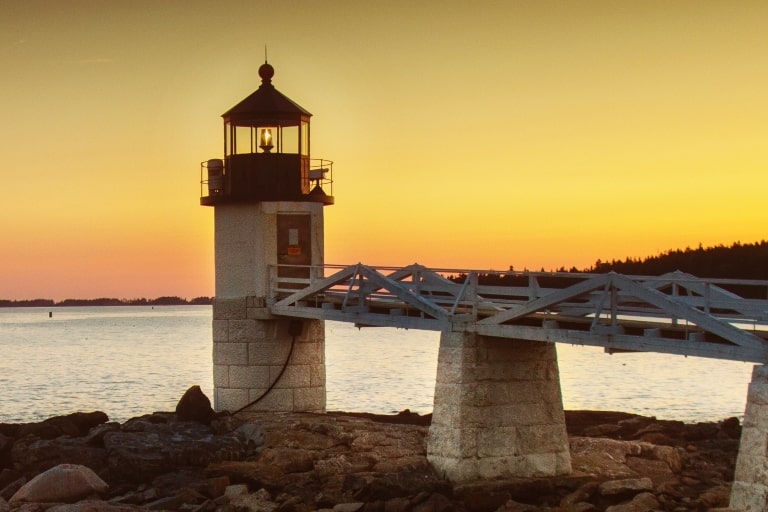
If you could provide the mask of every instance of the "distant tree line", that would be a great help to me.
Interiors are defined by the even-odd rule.
[[[136,299],[99,298],[95,299],[66,299],[58,302],[48,299],[12,300],[0,299],[0,307],[54,307],[77,306],[158,306],[181,305],[211,305],[214,298],[202,296],[189,300],[175,296],[164,296],[153,299],[140,298]]]
[[[768,280],[768,241],[744,244],[737,242],[729,246],[721,245],[710,247],[701,247],[669,250],[658,255],[641,258],[628,257],[624,260],[596,261],[593,266],[583,269],[561,267],[549,272],[572,273],[607,273],[612,271],[620,274],[657,276],[678,270],[702,278],[746,279]],[[509,273],[488,273],[477,276],[479,284],[495,286],[527,286],[528,278],[515,273],[511,265]],[[573,284],[567,277],[543,276],[538,279],[539,285],[543,287]],[[728,288],[744,296],[752,296],[756,291],[732,286]],[[463,283],[466,278],[466,273],[448,277],[456,282]],[[546,272],[542,267],[541,272]]]
[[[606,263],[598,259],[592,267],[584,270],[585,272],[604,273],[612,271],[623,274],[634,275],[660,275],[677,270],[692,274],[698,277],[715,278],[767,280],[768,276],[768,241],[744,244],[737,242],[729,246],[721,245],[704,248],[701,244],[695,249],[690,248],[670,250],[661,254],[640,259],[629,257],[622,261],[614,260]]]

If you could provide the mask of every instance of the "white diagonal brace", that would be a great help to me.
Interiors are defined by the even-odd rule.
[[[318,281],[306,288],[302,289],[275,303],[275,306],[288,306],[315,294],[328,289],[349,279],[355,275],[359,264],[347,267],[328,277]]]
[[[404,302],[427,314],[439,319],[448,319],[448,313],[442,308],[434,304],[422,297],[412,293],[404,283],[393,280],[370,267],[361,264],[360,269],[360,273],[372,283],[388,291]]]
[[[414,275],[416,271],[430,271],[422,265],[418,264],[413,264],[397,270],[388,275],[387,277],[395,281],[401,281],[406,277]]]
[[[386,276],[388,278],[394,281],[403,283],[403,286],[408,286],[403,280],[408,277],[416,278],[417,272],[427,272],[432,273],[432,271],[421,265],[417,264],[414,264],[398,269]],[[366,289],[366,293],[373,293],[377,291],[377,288],[369,284]],[[416,283],[412,284],[415,288]],[[376,272],[382,275],[384,275],[377,271]]]
[[[707,302],[711,308],[724,308],[733,310],[746,316],[752,316],[758,318],[768,318],[768,307],[764,301],[746,299],[715,284],[687,273],[676,271],[674,273],[682,286],[696,293],[702,297],[708,298]]]
[[[558,290],[540,297],[536,299],[528,301],[505,311],[484,319],[477,322],[479,324],[500,324],[507,321],[519,319],[551,306],[582,295],[604,287],[609,281],[614,274],[610,273],[596,276],[566,288]]]
[[[754,350],[767,350],[764,341],[756,336],[702,311],[673,299],[653,288],[647,287],[633,281],[625,276],[615,275],[613,281],[615,287],[655,306],[669,314],[689,321],[706,331],[710,332],[737,345]]]
[[[658,278],[664,280],[655,280],[644,281],[642,285],[658,289],[675,283],[704,297],[708,285],[710,289],[709,294],[727,299],[738,300],[743,300],[742,297],[715,284],[709,283],[704,279],[698,277],[691,274],[682,272],[678,270],[663,275]]]
[[[456,307],[463,297],[466,290],[466,283],[461,285],[444,277],[440,274],[425,268],[422,275],[425,282],[438,286],[446,287],[440,290],[451,295],[455,298]],[[498,311],[505,311],[505,309],[493,303],[492,300],[486,299],[483,295],[477,294],[478,306],[487,309],[492,309]],[[472,273],[478,274],[474,271],[467,272],[467,280]],[[451,313],[455,313],[455,307]]]

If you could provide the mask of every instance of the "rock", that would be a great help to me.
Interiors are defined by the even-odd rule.
[[[92,494],[103,494],[109,489],[108,485],[90,469],[82,465],[61,464],[37,476],[20,488],[10,500],[11,505],[22,502],[38,502],[42,503],[59,502],[69,503]]]
[[[730,486],[726,485],[719,485],[719,486],[709,489],[701,493],[699,500],[704,509],[711,509],[721,507],[728,507],[730,500]]]
[[[425,465],[419,468],[410,468],[396,473],[380,475],[374,479],[355,496],[368,501],[386,500],[409,495],[414,495],[422,491],[451,493],[451,487],[448,482],[438,477],[429,465]]]
[[[344,503],[338,504],[333,507],[333,510],[337,512],[357,512],[364,507],[365,503],[361,502],[354,502],[350,503]]]
[[[228,477],[224,476],[210,478],[205,481],[205,485],[202,490],[209,498],[214,499],[220,496],[224,495],[226,488],[230,485],[230,481]]]
[[[65,504],[55,505],[47,509],[47,512],[133,512],[144,509],[128,505],[123,505],[97,500],[85,500],[72,504]]]
[[[716,437],[719,431],[718,425],[710,423],[699,423],[695,424],[689,425],[684,434],[684,439],[691,441],[699,441]]]
[[[719,426],[724,435],[729,438],[734,439],[739,439],[741,435],[741,427],[739,419],[735,417],[732,417],[722,421]]]
[[[683,463],[683,459],[685,452],[680,448],[669,446],[663,446],[655,445],[651,447],[651,453],[654,458],[665,463],[672,473],[679,473],[682,469]]]
[[[155,499],[161,496],[168,496],[176,494],[181,489],[190,489],[201,494],[205,493],[208,483],[205,472],[202,468],[182,468],[163,474],[152,480],[150,489],[156,491],[157,495],[151,499]],[[148,497],[145,501],[149,501]],[[223,491],[218,495],[223,494]]]
[[[617,479],[634,477],[638,475],[626,465],[627,457],[631,455],[638,456],[642,453],[642,449],[637,441],[622,441],[611,439],[574,437],[569,440],[573,470],[593,475],[600,478]]]
[[[27,481],[27,479],[23,477],[19,477],[6,485],[0,492],[0,497],[8,501]]]
[[[11,451],[11,459],[22,473],[30,477],[52,467],[61,464],[73,464],[87,466],[97,473],[107,466],[107,451],[102,447],[87,445],[85,437],[69,437],[63,436],[56,439],[38,439],[32,436],[28,436],[16,441]]]
[[[607,507],[604,511],[608,512],[647,512],[659,510],[660,505],[658,500],[651,492],[645,492],[635,496],[630,502]]]
[[[120,424],[116,422],[109,422],[94,427],[89,431],[84,440],[86,444],[90,446],[103,447],[103,438],[106,433],[118,431],[120,430]]]
[[[53,439],[62,435],[68,435],[74,437],[84,436],[91,428],[97,425],[108,421],[108,417],[104,412],[98,411],[88,413],[78,412],[67,415],[53,417],[37,423],[21,424],[16,433],[15,437],[20,438],[30,434],[41,439]]]
[[[394,499],[387,500],[384,505],[384,512],[406,512],[410,505],[410,500],[407,498],[392,498]]]
[[[92,428],[101,424],[108,422],[109,418],[107,414],[101,411],[89,412],[91,413],[78,412],[65,416],[76,425],[79,431],[80,436],[86,435]]]
[[[631,469],[635,476],[649,477],[655,486],[660,486],[668,482],[678,481],[676,475],[670,470],[668,465],[663,461],[641,457],[627,457],[626,463],[627,468]]]
[[[635,494],[645,491],[649,491],[653,489],[653,484],[650,478],[637,478],[635,479],[612,480],[601,483],[598,488],[601,495],[604,496],[609,496]]]
[[[230,500],[234,498],[248,493],[248,486],[244,484],[238,484],[236,485],[231,485],[225,488],[224,496]]]
[[[411,512],[447,512],[455,510],[455,508],[451,500],[442,494],[438,493],[432,493],[423,501],[412,506]]]
[[[259,465],[266,465],[280,470],[283,474],[300,473],[310,471],[314,469],[314,457],[312,453],[306,450],[294,449],[267,448],[263,451],[259,460]]]
[[[503,506],[511,501],[514,505],[518,503],[513,499],[512,494],[502,482],[473,482],[473,483],[461,485],[453,489],[455,497],[463,502],[466,508],[470,512],[478,512],[493,511]]]
[[[560,502],[560,508],[569,509],[579,503],[589,501],[594,496],[598,489],[599,483],[592,481],[582,485],[576,490],[564,497]]]
[[[510,499],[503,505],[496,510],[496,512],[534,512],[540,509],[536,506],[532,505],[518,502],[514,500]],[[565,510],[571,511],[571,509],[569,508]]]
[[[194,385],[187,390],[179,401],[176,407],[176,414],[180,421],[195,421],[206,424],[210,424],[211,420],[217,415],[211,406],[211,402],[198,385]]]
[[[621,426],[617,424],[602,424],[604,425],[599,425],[585,428],[583,434],[587,437],[600,437],[612,434],[616,434],[622,430]]]
[[[114,474],[128,480],[146,482],[163,473],[185,466],[204,467],[211,463],[226,460],[242,460],[249,453],[235,434],[215,436],[209,427],[195,422],[180,422],[168,424],[145,422],[133,422],[130,427],[133,431],[109,432],[104,435],[104,445],[108,452],[108,464]]]
[[[153,510],[174,510],[178,508],[181,503],[179,501],[175,496],[170,496],[166,497],[162,497],[158,499],[148,503],[144,504],[142,508]]]
[[[261,428],[253,424],[246,423],[246,424],[241,425],[235,429],[233,429],[238,438],[249,448],[254,449],[263,445],[264,441],[264,437]]]
[[[6,500],[4,498],[0,497],[0,512],[7,512],[10,510],[10,506]]]
[[[272,512],[278,509],[278,505],[270,500],[272,499],[269,493],[264,489],[260,489],[259,491],[252,493],[239,494],[230,498],[230,504],[240,510],[246,510],[252,512]]]

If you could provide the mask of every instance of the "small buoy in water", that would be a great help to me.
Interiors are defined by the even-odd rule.
[[[49,311],[49,318],[52,318],[52,311]]]

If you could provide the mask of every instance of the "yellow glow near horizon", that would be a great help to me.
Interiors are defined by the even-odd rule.
[[[583,1],[442,2],[441,7],[402,1],[384,3],[284,1],[265,10],[248,1],[130,2],[32,0],[0,3],[0,63],[6,71],[0,86],[3,192],[0,229],[0,299],[180,295],[188,298],[213,294],[213,211],[199,205],[200,161],[223,157],[221,114],[258,88],[264,43],[269,45],[275,87],[312,113],[311,157],[334,159],[334,206],[326,208],[326,259],[329,263],[410,264],[488,269],[586,267],[598,260],[647,256],[678,247],[752,242],[766,238],[768,171],[768,39],[764,34],[768,4],[760,0],[725,3],[713,0]]]

